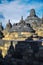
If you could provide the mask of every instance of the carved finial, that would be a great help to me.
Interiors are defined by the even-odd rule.
[[[2,22],[0,22],[0,31],[2,31],[4,29],[2,25]]]
[[[31,9],[30,12],[30,16],[36,16],[36,14],[35,9]]]
[[[10,24],[10,19],[8,21]]]
[[[6,30],[9,31],[12,26],[11,22],[10,24],[10,19],[9,19],[7,24],[6,25]]]
[[[21,20],[23,20],[23,16],[21,16]]]
[[[42,15],[42,24],[43,22],[43,13]]]

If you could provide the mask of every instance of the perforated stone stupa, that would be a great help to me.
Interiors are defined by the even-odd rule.
[[[15,32],[13,31],[18,32],[29,32],[33,33],[34,31],[30,24],[28,23],[27,25],[26,23],[23,19],[23,17],[22,15],[20,22],[12,26],[12,29],[11,27],[10,32]]]
[[[35,9],[31,9],[30,11],[30,15],[28,16],[27,17],[25,20],[26,23],[30,23],[32,26],[32,23],[37,22],[38,26],[41,22],[41,20],[36,14]]]

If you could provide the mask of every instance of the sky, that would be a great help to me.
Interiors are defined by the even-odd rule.
[[[43,12],[43,0],[0,0],[0,23],[1,21],[4,26],[5,26],[9,19],[10,19],[12,24],[15,23],[19,22],[21,18],[22,15],[24,19],[26,19],[27,15],[28,17],[31,9],[35,9],[37,16],[39,16],[41,19]]]

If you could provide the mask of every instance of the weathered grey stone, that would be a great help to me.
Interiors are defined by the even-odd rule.
[[[8,31],[12,28],[12,24],[10,23],[10,19],[6,25],[6,28],[4,28]]]

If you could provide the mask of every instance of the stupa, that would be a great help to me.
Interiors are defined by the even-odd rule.
[[[0,23],[0,31],[2,31],[4,29],[1,22]]]
[[[10,19],[9,19],[7,24],[6,25],[6,30],[9,31],[11,29],[12,25],[10,22]]]
[[[41,19],[36,15],[35,9],[31,9],[30,11],[30,15],[26,17],[28,18],[25,19],[25,21],[28,25],[29,22],[32,26],[33,21],[34,22],[35,22],[39,25],[41,23]]]
[[[43,23],[43,14],[42,16],[42,25]]]
[[[4,40],[5,39],[10,40],[24,40],[28,37],[32,35],[34,32],[35,34],[35,31],[28,22],[28,24],[25,24],[27,23],[23,20],[23,16],[22,16],[18,24],[17,22],[15,25],[14,24],[10,30],[9,28],[9,34],[5,36]],[[7,29],[8,29],[8,28],[7,27]]]
[[[18,32],[34,32],[34,31],[29,23],[28,22],[28,26],[23,19],[23,16],[22,16],[20,22],[16,24],[18,25],[13,25],[11,29],[10,28],[10,32],[15,32],[13,31]]]

